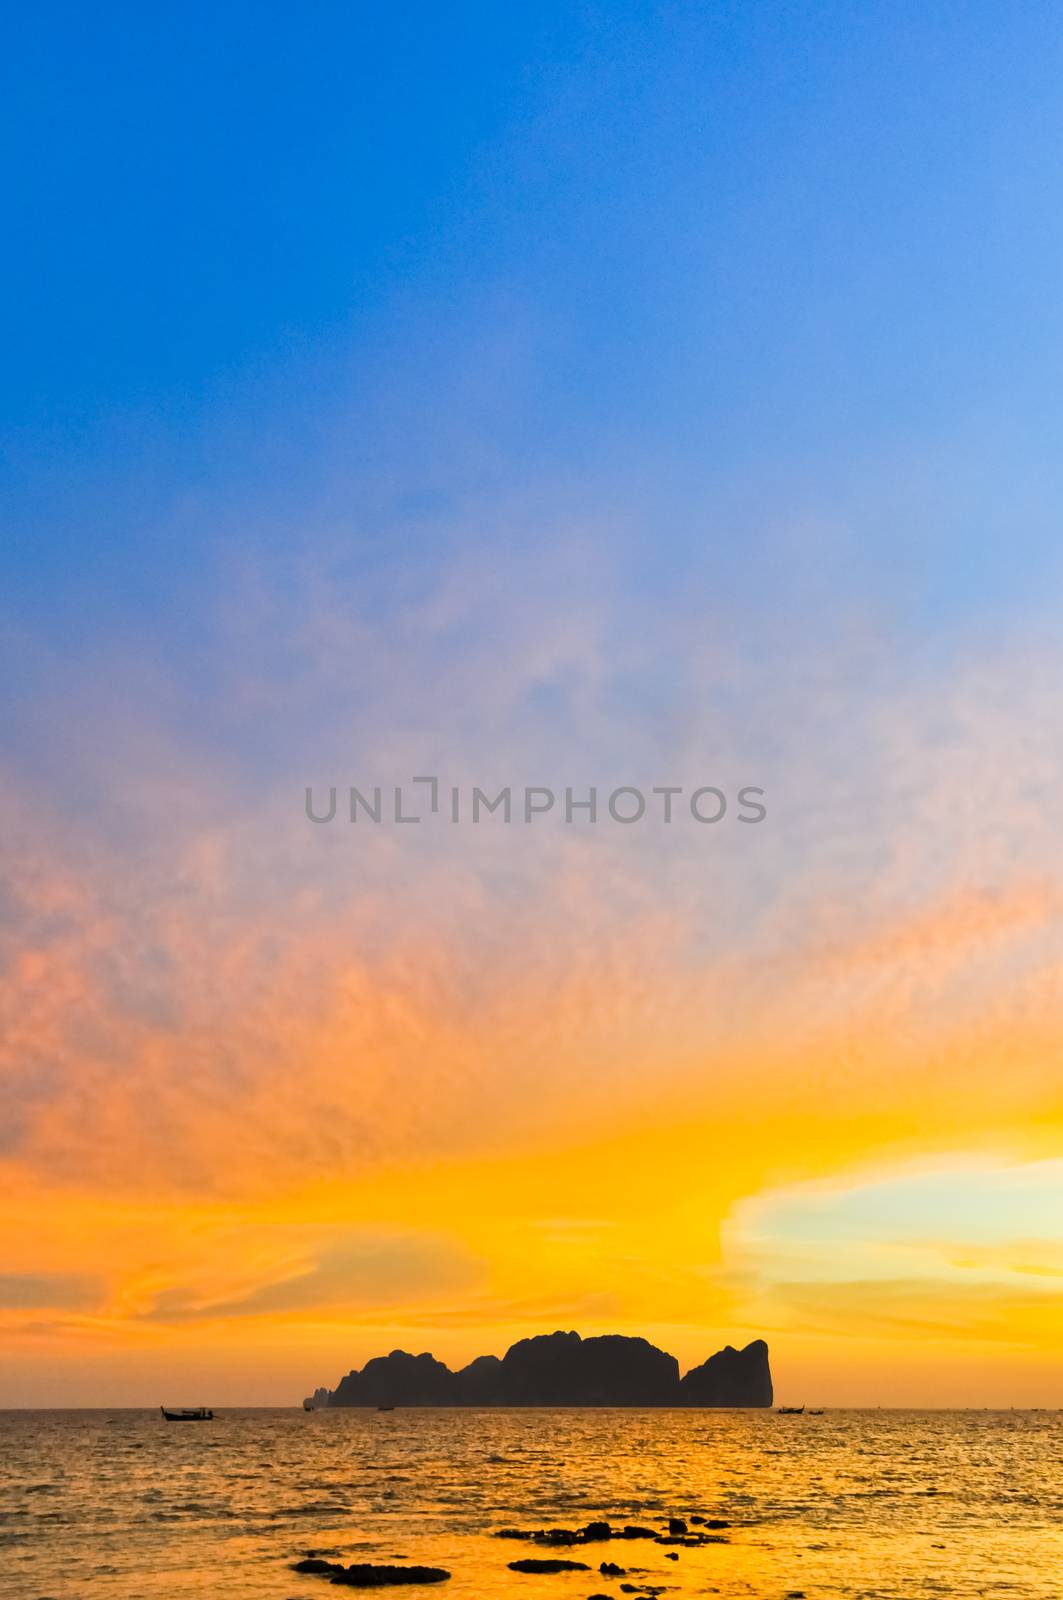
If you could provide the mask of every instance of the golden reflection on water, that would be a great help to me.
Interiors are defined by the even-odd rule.
[[[123,1600],[218,1596],[314,1600],[338,1592],[320,1578],[293,1573],[289,1564],[309,1551],[337,1551],[345,1562],[408,1560],[451,1570],[446,1586],[384,1591],[504,1600],[585,1600],[594,1593],[620,1597],[619,1583],[666,1585],[672,1595],[904,1597],[989,1596],[1058,1600],[1063,1591],[1063,1414],[1039,1413],[849,1411],[791,1418],[763,1412],[653,1411],[407,1411],[384,1412],[221,1411],[212,1424],[173,1425],[148,1412],[0,1413],[0,1567],[4,1600]],[[728,1520],[727,1542],[680,1552],[675,1562],[654,1542],[610,1542],[556,1553],[587,1561],[590,1571],[534,1577],[511,1572],[507,1562],[539,1551],[491,1536],[497,1527],[577,1527],[593,1519],[654,1524],[691,1513]],[[626,1579],[601,1577],[600,1560],[628,1568]]]

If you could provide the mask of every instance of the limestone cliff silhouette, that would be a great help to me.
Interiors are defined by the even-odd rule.
[[[758,1338],[741,1351],[728,1346],[680,1378],[677,1359],[641,1338],[611,1335],[582,1339],[578,1333],[560,1331],[517,1341],[502,1358],[482,1355],[456,1373],[427,1353],[414,1356],[400,1350],[369,1360],[361,1370],[348,1372],[327,1400],[330,1407],[398,1406],[620,1406],[769,1407],[774,1399],[767,1344]]]
[[[740,1351],[729,1345],[712,1356],[700,1366],[690,1370],[679,1383],[681,1405],[706,1406],[770,1407],[773,1401],[773,1386],[771,1378],[767,1344],[758,1338]]]

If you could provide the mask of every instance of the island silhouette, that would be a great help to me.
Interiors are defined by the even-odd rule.
[[[501,1358],[483,1354],[455,1372],[426,1352],[414,1355],[399,1349],[369,1360],[361,1370],[352,1369],[332,1391],[322,1388],[304,1402],[306,1409],[354,1407],[431,1406],[507,1406],[770,1407],[774,1401],[767,1343],[759,1338],[740,1350],[729,1345],[680,1377],[677,1359],[639,1336],[605,1335],[583,1339],[578,1332],[557,1332],[518,1340]]]

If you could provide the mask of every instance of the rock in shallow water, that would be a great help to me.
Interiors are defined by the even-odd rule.
[[[508,1563],[509,1570],[531,1574],[548,1574],[571,1571],[587,1571],[591,1570],[585,1563],[564,1559],[543,1559],[528,1558]]]
[[[421,1566],[401,1567],[397,1566],[366,1564],[353,1564],[330,1578],[333,1584],[362,1587],[391,1586],[406,1584],[433,1584],[448,1580],[452,1574],[445,1569]]]
[[[662,1537],[652,1528],[628,1524],[622,1529],[614,1529],[606,1520],[595,1520],[578,1529],[557,1528],[524,1530],[508,1527],[496,1530],[493,1536],[497,1538],[527,1540],[540,1545],[558,1546],[608,1541],[612,1539],[658,1539]]]
[[[358,1563],[347,1566],[314,1558],[308,1558],[293,1564],[292,1570],[327,1577],[332,1584],[344,1586],[365,1587],[397,1586],[407,1584],[433,1584],[448,1580],[452,1574],[444,1569],[421,1566],[399,1566],[384,1564]]]

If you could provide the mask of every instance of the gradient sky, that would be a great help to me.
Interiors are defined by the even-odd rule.
[[[461,1361],[535,1330],[641,1331],[692,1364],[723,1343],[768,1338],[781,1397],[812,1403],[1063,1404],[1063,863],[1060,707],[1063,36],[1049,4],[822,4],[342,6],[39,7],[8,22],[1,58],[7,217],[0,380],[4,773],[0,787],[0,1404],[286,1403],[395,1344]],[[769,805],[764,824],[422,825],[309,824],[304,786],[398,784],[424,772],[461,786],[760,785]]]

